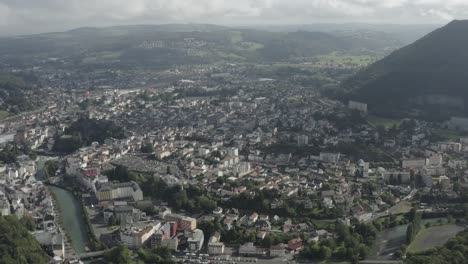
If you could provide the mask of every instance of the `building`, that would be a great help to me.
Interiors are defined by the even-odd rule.
[[[306,135],[301,135],[297,136],[297,145],[300,146],[307,146],[309,143],[309,137]]]
[[[368,108],[367,104],[355,101],[349,101],[348,104],[348,109],[358,111],[365,114],[368,110]]]
[[[236,167],[236,172],[240,178],[251,173],[252,171],[251,166],[249,162],[240,162]]]
[[[402,161],[402,168],[405,169],[418,169],[422,168],[427,165],[428,161],[427,159],[422,158],[420,159],[407,159]]]
[[[460,152],[462,149],[462,145],[461,143],[453,142],[441,142],[437,144],[437,149],[438,151],[447,152]]]
[[[453,129],[468,130],[468,118],[460,117],[451,117],[450,121],[448,121],[448,124],[449,128]]]
[[[177,230],[186,231],[191,231],[195,230],[197,226],[196,219],[194,218],[184,216],[176,214],[169,214],[163,219],[166,221],[171,222],[175,222],[177,225]]]
[[[383,171],[382,174],[382,178],[386,183],[395,184],[402,184],[409,183],[411,179],[411,175],[410,172],[402,171]]]
[[[10,215],[10,205],[9,200],[4,197],[0,198],[0,216],[5,216]]]
[[[282,244],[278,244],[280,245],[275,245],[270,247],[270,256],[273,257],[284,257],[286,254],[286,245]]]
[[[256,255],[257,253],[257,248],[255,247],[253,242],[247,242],[249,243],[245,243],[239,247],[239,255],[249,256]]]
[[[192,252],[196,252],[200,251],[203,245],[204,241],[204,235],[203,231],[199,229],[195,229],[190,235],[187,241],[187,249]]]
[[[225,247],[224,243],[220,242],[220,233],[216,231],[214,235],[210,237],[208,244],[208,253],[211,255],[220,255],[224,254],[224,251]]]
[[[450,186],[450,179],[446,176],[440,176],[438,181],[441,189],[443,190],[447,190]]]
[[[120,238],[123,244],[127,246],[132,249],[136,249],[140,248],[149,241],[149,240],[161,226],[161,223],[158,221],[152,221],[150,222],[144,222],[136,224],[128,228],[122,229],[120,232]]]
[[[333,163],[338,163],[340,159],[340,153],[325,153],[321,152],[320,155],[320,160],[324,162]]]
[[[287,246],[288,250],[293,251],[295,251],[301,249],[303,247],[303,243],[302,239],[298,237],[299,238],[294,238],[288,241],[288,245]]]
[[[137,183],[132,181],[133,182],[117,183],[107,183],[101,184],[97,190],[96,195],[99,201],[106,201],[120,199],[131,199],[134,201],[139,201],[143,200],[143,195],[142,191]]]
[[[138,209],[135,208],[131,206],[118,206],[114,208],[114,214],[116,218],[121,224],[124,223],[132,223],[140,221],[140,220],[142,216],[142,212]]]

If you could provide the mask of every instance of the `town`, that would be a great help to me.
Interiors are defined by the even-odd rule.
[[[304,259],[329,260],[397,260],[406,253],[412,239],[388,250],[386,242],[374,249],[381,232],[416,221],[422,215],[428,229],[432,225],[447,225],[453,234],[464,229],[468,207],[461,207],[459,201],[465,199],[468,180],[466,157],[468,150],[468,118],[454,117],[445,124],[414,119],[388,120],[368,114],[368,105],[357,101],[340,102],[326,97],[293,81],[301,78],[300,74],[283,80],[267,71],[242,65],[226,64],[215,67],[178,68],[159,75],[161,83],[136,83],[118,78],[115,82],[140,88],[124,89],[115,83],[102,85],[93,90],[61,88],[70,85],[57,75],[39,71],[49,87],[39,110],[10,117],[0,124],[0,204],[1,216],[13,214],[31,224],[31,233],[53,258],[55,263],[69,263],[109,257],[129,249],[139,252],[141,258],[148,257],[140,249],[153,250],[183,263],[299,262]],[[147,49],[162,43],[145,43]]]

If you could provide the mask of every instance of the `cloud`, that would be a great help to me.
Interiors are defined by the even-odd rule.
[[[49,31],[84,26],[98,26],[119,24],[196,22],[220,24],[278,23],[350,22],[415,23],[437,23],[456,18],[468,18],[468,1],[464,0],[0,0],[0,31],[22,32]]]

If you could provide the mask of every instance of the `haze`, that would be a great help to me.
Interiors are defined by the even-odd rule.
[[[106,26],[128,24],[196,23],[204,23],[228,25],[265,24],[300,24],[323,23],[346,23],[351,22],[387,24],[441,24],[453,19],[462,19],[468,17],[468,1],[462,0],[239,0],[233,1],[207,0],[67,0],[0,0],[0,34],[21,34],[57,31],[86,26]]]

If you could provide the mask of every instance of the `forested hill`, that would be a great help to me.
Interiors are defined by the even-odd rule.
[[[350,98],[368,103],[371,109],[378,111],[387,111],[391,109],[409,109],[415,107],[419,107],[429,110],[448,111],[452,108],[466,113],[465,106],[468,102],[468,21],[453,21],[447,25],[434,31],[412,44],[396,51],[357,74],[344,83],[344,88],[350,92]]]
[[[33,236],[29,233],[28,229],[34,229],[34,222],[30,223],[26,217],[19,221],[13,214],[8,216],[0,216],[0,263],[8,264],[29,263],[34,263],[38,264],[47,263],[50,259]]]
[[[30,100],[30,97],[32,97],[40,91],[33,86],[37,85],[37,80],[34,76],[26,74],[19,75],[7,74],[0,74],[0,110],[2,113],[15,114],[20,112],[25,111],[31,110],[37,106],[37,102],[34,100]]]
[[[0,38],[0,57],[7,61],[24,62],[39,57],[73,58],[73,62],[77,65],[81,63],[98,62],[109,63],[118,62],[122,65],[153,66],[216,62],[220,60],[261,62],[266,61],[282,61],[297,58],[328,54],[332,52],[341,52],[375,54],[383,54],[403,45],[397,37],[387,33],[370,31],[362,32],[348,32],[344,33],[300,31],[292,32],[275,32],[263,30],[240,28],[233,28],[210,25],[195,25],[155,25],[123,26],[103,28],[82,28],[65,32],[52,33],[14,37],[8,37]]]

